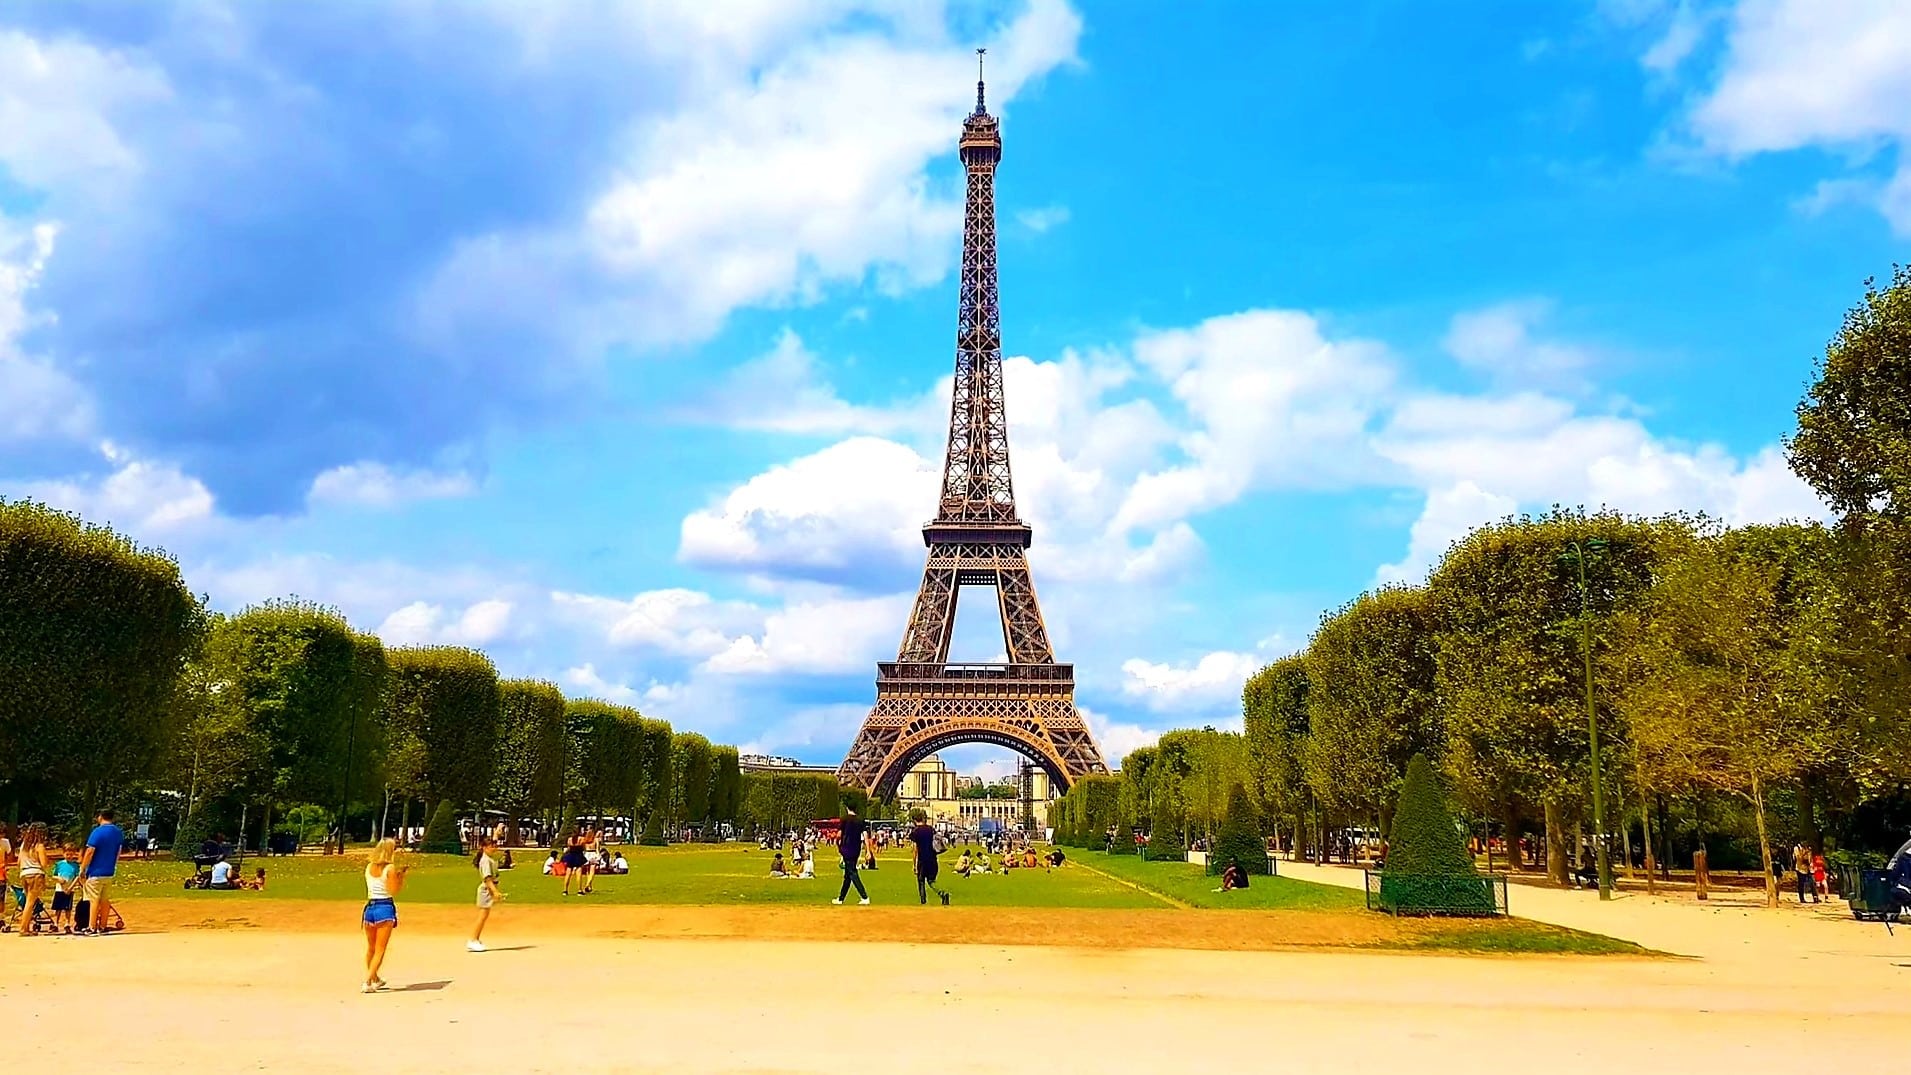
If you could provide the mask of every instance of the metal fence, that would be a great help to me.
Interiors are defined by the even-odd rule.
[[[1503,874],[1485,874],[1471,877],[1424,875],[1368,870],[1363,872],[1367,909],[1398,915],[1431,915],[1485,917],[1508,914],[1507,876]]]

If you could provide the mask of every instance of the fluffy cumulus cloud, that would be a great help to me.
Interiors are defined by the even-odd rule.
[[[399,14],[332,7],[168,3],[110,19],[85,6],[51,5],[10,11],[0,29],[0,170],[28,192],[34,225],[60,226],[57,252],[34,261],[24,346],[35,365],[0,347],[17,381],[35,372],[34,391],[92,403],[101,428],[143,452],[177,458],[239,516],[295,509],[320,475],[370,462],[415,472],[502,420],[533,420],[583,405],[606,353],[703,338],[741,306],[813,302],[839,286],[913,287],[946,271],[959,221],[959,191],[929,172],[965,104],[946,87],[966,83],[971,55],[939,11],[841,0],[807,5],[662,3],[619,8],[582,4],[411,7]],[[1061,0],[1031,0],[982,35],[991,47],[991,90],[1001,102],[1073,57],[1080,20]],[[365,63],[337,64],[341,47],[363,54]],[[0,432],[24,430],[19,419],[0,414]]]
[[[24,334],[37,322],[43,323],[48,315],[29,313],[28,296],[36,285],[55,246],[57,227],[49,222],[29,227],[13,224],[0,215],[0,386],[0,445],[50,438],[78,439],[92,430],[91,398],[64,370],[44,357],[34,357],[25,350]],[[0,129],[7,123],[5,112],[0,112]],[[0,63],[4,63],[4,47],[0,45]]]
[[[477,484],[471,475],[459,471],[443,472],[395,469],[376,462],[360,462],[330,469],[318,475],[313,481],[307,495],[308,502],[315,504],[391,507],[414,501],[468,496],[476,490]]]
[[[1739,0],[1721,15],[1690,3],[1629,6],[1624,11],[1658,22],[1661,34],[1644,55],[1647,65],[1664,72],[1676,69],[1716,34],[1718,62],[1707,65],[1694,88],[1683,131],[1700,150],[1729,159],[1811,148],[1827,150],[1859,163],[1856,175],[1829,179],[1803,203],[1812,208],[1847,199],[1870,204],[1884,215],[1899,235],[1911,235],[1911,111],[1911,6],[1895,0]]]
[[[1267,662],[1262,658],[1250,653],[1219,651],[1209,653],[1190,663],[1182,664],[1155,663],[1140,659],[1129,659],[1122,664],[1124,694],[1139,699],[1150,709],[1164,712],[1213,710],[1238,707],[1241,689],[1247,678]]]
[[[460,610],[416,600],[394,611],[381,622],[375,633],[388,644],[401,645],[450,644],[480,646],[498,641],[510,625],[512,606],[508,601],[492,599],[474,603]]]
[[[109,442],[99,448],[104,467],[90,475],[57,480],[0,483],[0,494],[32,499],[79,515],[89,521],[107,524],[146,540],[175,537],[184,529],[204,526],[215,521],[214,497],[204,485],[172,464],[135,458]]]

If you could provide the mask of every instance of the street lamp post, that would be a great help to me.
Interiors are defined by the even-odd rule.
[[[354,758],[357,715],[357,706],[354,706],[348,733],[348,746],[345,764],[343,786],[341,792],[341,802],[337,825],[338,829],[337,853],[344,854],[347,839],[345,830],[346,816],[349,804],[349,790]]]
[[[1594,538],[1581,543],[1578,539],[1569,544],[1571,555],[1577,566],[1579,587],[1582,600],[1581,618],[1581,636],[1585,674],[1585,700],[1589,734],[1589,748],[1593,801],[1596,857],[1600,900],[1611,900],[1611,875],[1604,817],[1602,777],[1594,689],[1594,674],[1591,628],[1590,591],[1587,570],[1588,554],[1603,551],[1608,544],[1602,539]]]

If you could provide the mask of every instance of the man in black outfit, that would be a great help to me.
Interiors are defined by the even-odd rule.
[[[926,812],[919,808],[912,812],[912,820],[916,823],[909,837],[914,846],[913,853],[915,870],[918,881],[919,901],[926,905],[928,891],[936,891],[943,906],[949,906],[950,895],[936,886],[939,870],[939,864],[935,830],[928,824]]]
[[[864,840],[865,826],[853,808],[845,808],[838,840],[839,852],[843,862],[844,878],[839,896],[831,902],[841,906],[853,884],[860,897],[859,903],[867,906],[870,902],[866,890],[858,874],[858,863]]]

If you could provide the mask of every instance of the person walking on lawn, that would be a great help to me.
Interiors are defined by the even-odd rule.
[[[860,905],[868,905],[870,900],[858,873],[859,859],[864,842],[865,826],[854,809],[846,807],[843,814],[838,842],[839,853],[842,859],[844,876],[839,896],[832,901],[833,905],[843,905],[852,884],[858,893]]]
[[[950,905],[950,895],[936,886],[939,869],[937,835],[929,823],[926,811],[918,807],[910,815],[915,824],[909,836],[912,846],[912,853],[918,885],[920,903],[927,904],[927,891],[935,890],[943,906]]]

